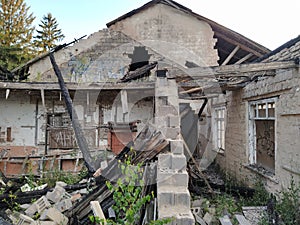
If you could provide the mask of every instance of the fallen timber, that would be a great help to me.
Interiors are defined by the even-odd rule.
[[[59,84],[66,104],[67,109],[71,119],[77,143],[83,155],[86,167],[88,168],[89,173],[94,173],[95,171],[95,163],[93,162],[89,151],[88,144],[84,135],[83,134],[76,112],[73,107],[71,98],[68,89],[67,89],[62,75],[60,69],[59,69],[54,57],[53,53],[51,52],[49,56],[55,73],[58,79]]]
[[[168,143],[163,136],[160,131],[155,130],[152,126],[148,125],[149,126],[145,126],[133,142],[129,143],[116,157],[109,162],[107,167],[101,171],[101,175],[96,178],[96,183],[97,185],[95,189],[87,195],[79,202],[66,212],[65,214],[70,220],[70,224],[81,224],[87,217],[91,210],[89,206],[90,201],[97,200],[100,204],[105,214],[107,211],[114,203],[112,196],[106,185],[107,179],[113,183],[119,179],[123,177],[119,168],[119,164],[126,158],[124,157],[132,156],[132,164],[142,163],[144,167],[144,171],[149,174],[148,168],[152,167],[152,171],[154,171],[153,166],[147,164],[154,160],[157,155],[164,150],[167,149]],[[146,185],[143,194],[145,195],[150,191],[155,190],[152,184],[154,184],[155,175],[152,176],[144,175]]]

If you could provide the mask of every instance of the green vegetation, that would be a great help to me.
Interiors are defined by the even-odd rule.
[[[48,15],[44,15],[42,21],[41,19],[41,24],[39,24],[39,26],[41,30],[36,30],[38,34],[34,37],[35,39],[34,41],[35,45],[38,49],[38,51],[42,53],[50,50],[57,46],[57,43],[62,40],[65,36],[62,33],[61,29],[58,28],[58,23],[55,17],[53,17],[51,13],[46,14]]]
[[[279,199],[277,203],[276,204],[275,209],[279,216],[279,219],[282,220],[285,225],[291,225],[300,224],[300,213],[299,215],[300,209],[300,184],[296,185],[293,178],[291,180],[290,187],[286,190],[284,190],[280,192],[278,197]]]
[[[25,2],[24,0],[0,0],[0,66],[9,70],[11,70],[19,66],[33,58],[39,53],[47,51],[57,45],[57,42],[62,40],[64,36],[58,26],[57,20],[49,13],[44,17],[39,26],[42,30],[36,30],[33,24],[35,17],[32,13],[29,12],[30,8]],[[34,36],[35,31],[38,33]]]
[[[27,61],[32,58],[34,54],[34,50],[32,44],[32,40],[33,34],[35,29],[33,25],[33,22],[35,18],[32,13],[29,13],[29,8],[23,0],[1,0],[0,11],[0,65],[8,69],[11,69]]]
[[[18,197],[15,195],[10,191],[8,196],[9,197],[2,200],[2,201],[6,203],[9,209],[16,211],[19,211],[20,209],[20,204],[15,201],[15,199]]]
[[[123,177],[119,178],[115,184],[109,181],[106,182],[107,187],[112,193],[115,204],[113,206],[116,216],[115,220],[107,220],[107,225],[130,225],[135,224],[139,221],[141,214],[140,212],[146,203],[150,202],[153,197],[153,193],[147,195],[143,195],[144,186],[143,175],[143,171],[142,164],[132,165],[131,163],[132,157],[127,155],[126,154],[124,162],[119,161],[119,166]],[[163,220],[151,221],[149,225],[162,225],[168,223],[173,219],[169,218]],[[92,216],[91,215],[90,220],[98,223],[101,222],[104,222]]]

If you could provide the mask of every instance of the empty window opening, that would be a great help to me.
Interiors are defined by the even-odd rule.
[[[146,51],[145,47],[139,46],[135,46],[134,49],[133,54],[129,54],[128,57],[131,58],[131,63],[129,66],[129,71],[134,71],[137,69],[149,64],[149,60],[151,55],[149,55],[147,49]]]
[[[250,103],[250,144],[250,163],[255,164],[264,168],[274,173],[275,171],[275,106],[276,98],[272,98],[253,102]]]
[[[12,134],[11,127],[7,127],[6,141],[9,142],[13,141],[12,140]]]
[[[220,108],[215,108],[214,118],[215,130],[215,146],[218,151],[222,153],[225,149],[225,107],[218,107]]]

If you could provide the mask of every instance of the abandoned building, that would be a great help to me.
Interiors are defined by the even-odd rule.
[[[300,38],[295,38],[273,51],[217,23],[195,13],[191,10],[171,0],[154,0],[108,23],[107,28],[91,34],[88,38],[79,40],[72,45],[61,47],[52,51],[65,82],[90,152],[93,157],[101,156],[104,161],[105,151],[116,155],[149,124],[155,126],[169,142],[171,151],[158,155],[158,205],[160,217],[164,217],[171,212],[166,205],[177,207],[176,218],[184,224],[193,224],[193,219],[189,209],[189,196],[187,188],[188,177],[185,167],[192,154],[198,159],[199,166],[204,169],[214,161],[224,170],[239,180],[251,185],[257,176],[263,179],[268,190],[272,192],[288,186],[291,177],[300,182],[300,138],[300,78],[299,74]],[[64,98],[47,52],[12,71],[16,80],[10,80],[4,77],[0,83],[1,108],[0,121],[0,169],[5,176],[12,177],[32,172],[39,176],[47,171],[57,169],[78,173],[83,164],[83,156],[78,146]],[[166,200],[169,192],[176,193],[178,201],[170,203]],[[170,184],[166,176],[175,176]]]

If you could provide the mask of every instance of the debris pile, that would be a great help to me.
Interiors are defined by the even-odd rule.
[[[210,225],[214,224],[229,225],[237,224],[244,225],[254,225],[259,224],[260,219],[266,214],[267,207],[242,207],[242,212],[238,213],[238,212],[233,215],[226,210],[221,214],[223,215],[218,215],[217,210],[215,206],[211,204],[207,198],[198,198],[192,202],[191,210],[195,218],[196,223],[202,225]]]
[[[28,184],[21,187],[27,192],[21,192],[20,187],[12,189],[7,193],[0,196],[0,207],[4,208],[8,208],[2,216],[9,220],[14,224],[91,224],[89,216],[92,215],[96,216],[103,215],[104,218],[111,218],[113,213],[111,206],[115,204],[111,193],[106,184],[106,180],[115,185],[117,180],[123,176],[120,170],[120,166],[126,157],[130,156],[134,165],[140,163],[143,165],[144,173],[143,178],[145,186],[142,195],[146,195],[155,192],[156,165],[155,158],[160,152],[167,149],[168,143],[164,138],[162,134],[149,125],[144,127],[134,141],[127,146],[115,157],[106,163],[102,163],[103,167],[98,169],[94,175],[96,177],[90,177],[87,181],[86,179],[77,184],[69,185],[63,182],[56,182],[55,188],[50,188],[45,185],[40,188],[34,189],[28,189]],[[143,219],[148,216],[144,208],[141,217]],[[151,211],[156,210],[152,206]],[[151,220],[156,219],[152,216]]]

